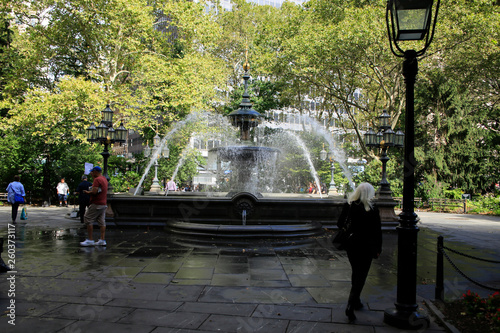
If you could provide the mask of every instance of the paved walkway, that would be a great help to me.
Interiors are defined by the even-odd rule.
[[[302,241],[275,242],[265,241],[248,243],[237,241],[219,243],[214,239],[182,238],[158,229],[135,228],[107,230],[107,247],[80,248],[79,243],[86,235],[78,219],[68,217],[72,208],[28,208],[28,220],[19,222],[15,227],[8,226],[10,207],[0,207],[0,236],[15,235],[15,248],[10,250],[15,257],[15,273],[0,274],[0,306],[3,310],[0,319],[0,332],[87,332],[273,332],[402,332],[383,323],[383,311],[393,306],[396,296],[396,233],[384,233],[384,252],[379,260],[374,261],[363,295],[364,309],[356,313],[358,319],[355,325],[348,324],[344,311],[350,284],[350,269],[345,253],[334,250],[330,244],[331,234]],[[422,220],[419,236],[418,299],[422,311],[431,313],[431,325],[419,331],[445,332],[425,304],[433,298],[435,269],[435,241],[438,231],[453,234],[449,244],[488,257],[498,256],[498,250],[491,245],[500,232],[500,219],[483,222],[491,232],[482,232],[472,247],[466,242],[472,237],[468,225],[479,225],[477,216],[461,215],[451,220],[454,215],[419,213]],[[450,269],[446,273],[448,284],[447,296],[452,298],[470,285]],[[469,269],[470,273],[485,283],[494,282],[496,272],[491,267],[480,271]],[[9,324],[9,313],[15,314],[15,326]],[[6,243],[1,258],[9,260]],[[463,235],[455,231],[457,227],[467,231]]]

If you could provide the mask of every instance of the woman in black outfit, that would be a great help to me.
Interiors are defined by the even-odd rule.
[[[382,249],[382,241],[381,222],[378,209],[372,205],[371,201],[376,193],[373,186],[368,183],[361,183],[349,197],[343,209],[338,221],[338,225],[339,229],[343,227],[347,221],[348,215],[350,218],[352,235],[345,247],[352,270],[351,283],[351,287],[347,307],[345,312],[350,322],[353,322],[356,318],[354,311],[361,309],[363,305],[360,299],[360,295],[364,286],[371,265],[372,259],[378,258]]]

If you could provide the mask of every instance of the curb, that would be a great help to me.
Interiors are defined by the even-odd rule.
[[[437,319],[449,332],[454,333],[460,333],[460,331],[451,324],[445,320],[445,316],[444,315],[430,300],[424,298],[423,302],[425,306],[429,309],[429,311],[433,313]]]

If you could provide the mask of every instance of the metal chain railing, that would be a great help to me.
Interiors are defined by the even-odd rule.
[[[442,248],[459,255],[463,256],[480,261],[491,263],[495,263],[500,264],[500,261],[485,259],[472,256],[458,251],[447,247],[446,246],[442,246]]]
[[[444,274],[443,255],[453,268],[463,277],[467,280],[478,286],[487,290],[496,291],[500,291],[500,289],[491,287],[483,284],[474,280],[465,274],[451,259],[448,255],[445,250],[448,250],[456,254],[464,256],[468,258],[491,263],[500,263],[500,261],[484,259],[465,254],[447,247],[443,245],[443,237],[439,235],[438,239],[437,252],[437,262],[436,279],[435,298],[437,299],[444,300]]]
[[[493,291],[500,291],[500,289],[487,286],[481,283],[476,281],[469,277],[456,266],[452,261],[448,255],[445,251],[442,251],[443,255],[445,256],[448,261],[456,271],[466,279],[474,284],[479,286],[485,289]],[[445,248],[441,249],[444,250],[444,249]]]

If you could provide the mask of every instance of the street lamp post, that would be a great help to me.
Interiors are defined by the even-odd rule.
[[[100,123],[97,127],[92,123],[86,130],[86,137],[88,142],[97,142],[105,146],[101,154],[103,157],[103,176],[108,180],[108,194],[112,194],[112,187],[109,182],[110,178],[107,171],[108,167],[108,159],[110,155],[108,148],[111,145],[115,143],[122,143],[126,142],[127,131],[122,122],[118,128],[114,129],[113,126],[113,112],[111,109],[109,103],[102,112],[102,119]]]
[[[166,141],[164,144],[162,149],[161,144],[161,139],[157,133],[153,139],[153,149],[151,150],[148,144],[144,151],[145,157],[149,157],[152,151],[154,155],[153,157],[154,159],[155,174],[152,185],[149,192],[156,193],[160,193],[161,188],[158,177],[158,158],[169,158],[169,151]]]
[[[385,109],[379,118],[379,130],[376,134],[371,127],[365,134],[365,146],[381,149],[381,155],[380,159],[382,163],[382,175],[380,183],[379,182],[380,187],[378,191],[378,199],[388,200],[392,200],[392,191],[390,188],[390,184],[387,179],[387,170],[386,166],[389,159],[387,152],[389,147],[403,148],[404,134],[399,128],[395,133],[390,126],[390,116]]]
[[[391,50],[395,56],[404,57],[403,68],[403,74],[406,86],[406,101],[404,153],[403,211],[400,215],[400,224],[397,229],[398,233],[398,260],[397,283],[397,299],[394,308],[386,309],[384,313],[384,322],[392,326],[404,329],[419,329],[428,324],[430,319],[425,315],[417,312],[416,293],[417,247],[417,237],[419,229],[416,225],[418,218],[414,211],[414,170],[415,166],[414,147],[414,86],[418,69],[418,57],[423,55],[433,39],[440,0],[436,3],[434,18],[432,16],[433,0],[388,0],[386,12],[386,20]],[[420,51],[410,50],[404,51],[397,42],[426,39],[423,47]]]
[[[334,180],[334,174],[335,168],[333,156],[333,152],[327,152],[324,148],[324,143],[323,145],[323,149],[320,153],[320,159],[324,161],[328,159],[329,159],[330,162],[331,180],[329,185],[328,194],[331,195],[337,192],[337,191]]]

